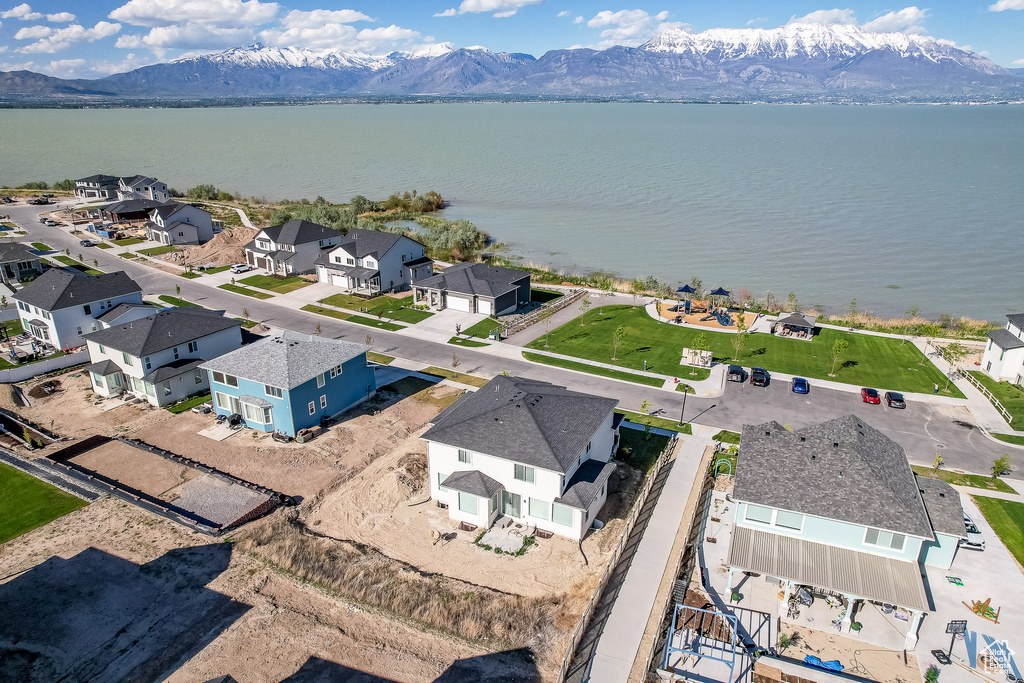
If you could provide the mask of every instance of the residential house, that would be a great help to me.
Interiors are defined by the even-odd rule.
[[[318,280],[352,291],[371,295],[386,291],[404,291],[416,280],[433,275],[433,261],[426,256],[424,245],[406,236],[394,233],[360,229],[351,229],[333,250],[324,252],[316,261]]]
[[[101,329],[102,324],[97,318],[120,304],[142,304],[141,288],[123,271],[93,276],[79,272],[54,268],[45,272],[12,296],[17,305],[23,329],[40,341],[48,343],[59,349],[68,349],[80,346],[84,343],[83,334]]]
[[[903,448],[856,416],[848,415],[791,432],[776,422],[743,426],[733,496],[736,506],[728,560],[728,590],[732,589],[734,573],[753,572],[781,582],[780,617],[785,618],[790,597],[800,588],[843,601],[835,624],[849,632],[856,611],[865,602],[895,606],[907,617],[906,648],[913,651],[922,615],[929,610],[929,601],[922,577],[924,564],[949,569],[961,538],[966,537],[960,498],[952,488],[940,482],[917,478],[910,468]]]
[[[121,179],[118,177],[100,174],[90,176],[76,180],[75,196],[84,199],[107,199],[114,200],[118,198],[118,193]]]
[[[217,312],[199,308],[170,308],[154,314],[84,335],[92,363],[85,368],[90,374],[94,391],[100,395],[107,396],[128,392],[159,407],[208,390],[208,378],[199,368],[206,358],[214,357],[239,348],[242,343],[240,323]]]
[[[345,236],[337,230],[299,219],[294,219],[284,224],[263,229],[258,232],[254,240],[245,245],[246,261],[252,266],[265,269],[274,274],[289,275],[313,272],[318,258],[328,249],[336,246]]]
[[[95,319],[100,323],[99,329],[104,329],[152,315],[163,309],[164,307],[147,303],[119,303],[108,309]]]
[[[149,221],[146,226],[147,239],[166,245],[189,244],[202,244],[212,239],[214,235],[212,216],[209,212],[189,204],[172,201],[152,209],[149,214]]]
[[[618,442],[618,426],[621,420],[613,411],[617,400],[571,391],[564,387],[528,379],[499,375],[475,392],[466,394],[441,413],[421,438],[428,443],[429,491],[438,504],[448,508],[451,519],[487,528],[503,517],[577,540],[584,537],[607,498],[607,482],[615,466],[611,461]]]
[[[129,178],[118,178],[118,196],[120,200],[140,199],[166,202],[170,200],[170,195],[166,184],[150,177],[139,175]]]
[[[199,366],[209,373],[215,409],[218,415],[241,414],[247,426],[260,431],[283,433],[294,437],[300,430],[318,425],[323,420],[337,415],[371,396],[376,388],[374,372],[367,362],[367,345],[286,331],[280,335],[269,337],[206,362]]]
[[[1007,315],[1008,321],[1005,328],[988,331],[988,340],[981,363],[982,370],[987,374],[998,381],[1007,381],[1019,385],[1024,385],[1024,313]]]
[[[484,263],[460,263],[446,269],[440,273],[413,283],[414,303],[418,305],[426,304],[433,309],[451,308],[455,310],[492,315],[503,315],[515,312],[519,305],[528,303],[531,298],[530,273]]]
[[[0,279],[4,282],[16,282],[42,273],[39,256],[30,246],[21,243],[12,242],[8,243],[0,243]]]
[[[90,210],[89,214],[112,223],[127,221],[137,221],[146,220],[154,209],[166,203],[160,201],[145,199],[128,199],[103,206],[99,212]]]

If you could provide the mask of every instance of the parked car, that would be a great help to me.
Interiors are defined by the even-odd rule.
[[[43,224],[45,224],[49,219],[44,215],[40,215],[39,218],[39,222]]]
[[[727,380],[731,382],[737,382],[741,383],[745,381],[746,377],[746,372],[741,366],[735,365],[730,365],[728,371]]]
[[[84,240],[80,240],[80,246],[87,247],[89,247],[94,246],[94,242],[88,239],[82,239]]]
[[[870,388],[862,388],[861,392],[862,402],[877,405],[882,401],[877,390]]]
[[[238,264],[235,264],[230,267],[230,273],[243,273],[248,271],[252,269],[252,266],[246,263],[242,263]]]
[[[906,409],[906,404],[903,395],[898,392],[887,391],[884,395],[884,399],[888,407],[896,409]]]
[[[770,379],[766,369],[755,367],[751,369],[750,383],[755,386],[764,387],[768,386]]]
[[[49,227],[53,227],[57,225],[57,223],[50,219],[45,220],[45,225]]]
[[[808,394],[810,386],[808,382],[805,378],[798,377],[794,377],[792,381],[792,393]]]
[[[980,550],[985,550],[985,541],[980,531],[971,518],[965,512],[963,516],[967,534],[966,539],[961,539],[958,544],[962,547]]]

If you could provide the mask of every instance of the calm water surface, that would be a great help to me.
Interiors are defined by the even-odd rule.
[[[377,199],[405,189],[436,190],[453,201],[445,217],[469,219],[530,261],[578,270],[607,269],[626,276],[652,274],[676,284],[698,274],[708,287],[745,288],[760,296],[769,288],[781,299],[794,290],[803,305],[844,312],[855,297],[860,309],[896,315],[917,304],[925,314],[950,313],[994,320],[1024,309],[1024,107],[819,107],[622,104],[430,104],[138,110],[0,110],[0,185],[94,174],[151,174],[182,190],[205,181],[234,192],[272,199],[324,196],[338,202],[360,193]]]

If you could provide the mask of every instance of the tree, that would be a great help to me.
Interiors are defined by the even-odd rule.
[[[629,290],[633,297],[633,304],[635,307],[637,298],[644,290],[644,284],[639,278],[635,278],[629,282]]]
[[[929,322],[929,323],[923,326],[921,330],[922,336],[924,336],[926,341],[925,348],[925,353],[919,364],[923,365],[927,359],[927,347],[932,344],[933,339],[938,335],[940,328],[937,324]]]
[[[451,364],[453,372],[453,380],[457,375],[457,368],[461,363],[461,362],[457,355],[457,354],[452,353],[452,362]]]
[[[700,332],[696,336],[691,343],[693,349],[702,352],[706,350],[708,346],[708,339],[706,333]],[[696,372],[694,367],[690,374],[695,376]]]
[[[765,310],[769,312],[773,311],[776,303],[774,294],[770,289],[765,291]]]
[[[76,185],[74,180],[68,179],[64,179],[53,184],[53,189],[60,191],[74,191]]]
[[[78,253],[78,261],[82,263],[84,263],[84,258],[82,254],[83,253]]]
[[[1012,471],[1012,466],[1009,454],[1006,454],[994,460],[992,467],[992,473],[993,477],[999,477],[1008,474]]]
[[[189,189],[186,192],[187,197],[194,199],[207,200],[215,200],[219,196],[219,192],[216,187],[211,184],[201,184]]]
[[[180,295],[181,289],[180,285],[175,285],[176,297],[180,299]]]
[[[320,323],[317,323],[315,327],[314,328],[314,332],[316,336],[321,336],[322,334],[322,327]]]
[[[243,319],[246,323],[248,323],[250,319],[250,312],[248,308],[247,307],[243,307],[242,311],[242,315]]]
[[[620,325],[615,330],[612,335],[613,353],[611,360],[617,360],[617,350],[621,343],[626,333],[625,327]]]
[[[937,452],[933,461],[933,476],[943,466],[944,462],[943,456]]]
[[[799,304],[795,294],[792,290],[788,295],[787,300],[787,307],[790,311],[795,313],[799,313]]]
[[[554,310],[550,307],[546,306],[538,313],[538,319],[543,323],[546,332],[545,339],[545,349],[549,346],[548,342],[550,333],[550,327]]]
[[[579,308],[581,312],[580,321],[581,319],[580,325],[585,327],[585,316],[591,307],[592,303],[588,293],[583,296],[580,302]]]
[[[649,400],[645,399],[642,403],[641,408],[641,412],[644,417],[644,423],[645,427],[644,432],[644,436],[645,440],[649,440],[651,436],[651,419],[649,412],[653,405]]]
[[[849,322],[852,327],[856,319],[858,312],[856,299],[852,299],[850,303],[849,316]]]
[[[374,341],[371,335],[367,334],[364,341],[365,345],[368,346],[372,347]]]
[[[949,384],[952,378],[957,373],[957,365],[967,355],[968,351],[960,342],[955,342],[945,347],[945,358],[949,361],[950,367],[946,376],[947,382],[944,391],[948,391]]]
[[[690,285],[694,292],[692,295],[695,298],[700,298],[703,294],[703,285],[702,280],[697,276],[695,275],[691,277]]]
[[[742,349],[746,342],[748,335],[745,319],[745,311],[741,311],[738,316],[737,321],[737,333],[733,337],[731,341],[734,348],[734,361],[738,359],[738,354]]]
[[[5,310],[8,306],[8,301],[6,297],[7,296],[0,296],[0,309],[1,309]]]
[[[455,335],[457,339],[461,334],[461,325],[460,323],[456,323],[455,328]]]
[[[835,370],[836,366],[842,359],[849,346],[849,342],[843,339],[837,339],[833,345],[831,350],[832,364],[832,370],[829,374],[830,377],[835,377]]]

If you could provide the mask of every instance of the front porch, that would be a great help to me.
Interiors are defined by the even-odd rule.
[[[413,285],[413,301],[414,305],[425,305],[432,310],[439,310],[446,308],[446,300],[445,293],[441,290],[423,288]]]

